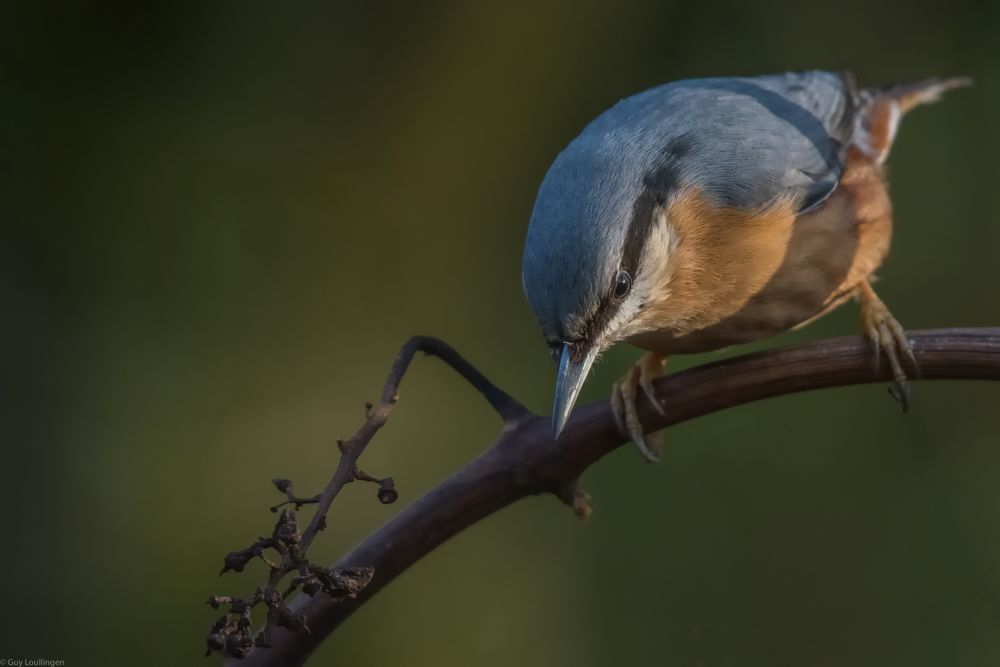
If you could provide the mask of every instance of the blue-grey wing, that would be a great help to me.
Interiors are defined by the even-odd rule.
[[[854,127],[856,93],[850,76],[816,71],[757,77],[686,80],[655,88],[623,101],[607,113],[609,123],[603,128],[605,140],[617,134],[644,152],[647,187],[697,187],[721,205],[748,208],[762,206],[781,198],[791,198],[801,212],[819,206],[836,188],[843,171]],[[598,118],[591,129],[601,132],[602,118]]]

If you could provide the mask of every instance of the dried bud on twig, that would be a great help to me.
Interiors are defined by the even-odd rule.
[[[384,504],[390,504],[395,502],[398,498],[398,494],[393,477],[379,478],[370,475],[360,470],[355,470],[354,479],[379,484],[379,489],[377,495],[380,502]]]

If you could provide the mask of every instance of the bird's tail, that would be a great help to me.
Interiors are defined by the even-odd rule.
[[[965,76],[947,79],[930,79],[911,84],[893,85],[871,91],[877,96],[887,97],[896,102],[900,108],[900,112],[904,114],[919,105],[938,101],[945,92],[957,88],[970,86],[973,81]]]
[[[937,101],[947,91],[973,84],[970,78],[959,77],[947,79],[931,79],[909,84],[891,85],[878,88],[863,89],[859,94],[859,112],[856,118],[856,129],[853,143],[880,163],[886,159],[895,137],[900,119],[909,111],[920,105]]]

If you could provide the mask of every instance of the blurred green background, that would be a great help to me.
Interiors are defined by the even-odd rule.
[[[0,657],[64,658],[68,665],[202,664],[203,637],[215,614],[202,603],[212,593],[249,594],[263,572],[216,577],[224,554],[271,530],[272,476],[290,476],[304,495],[319,489],[336,462],[334,437],[354,432],[400,344],[414,332],[443,336],[529,407],[547,413],[554,370],[520,290],[520,250],[535,191],[550,161],[589,119],[622,97],[671,79],[816,67],[853,70],[864,85],[965,73],[977,84],[907,118],[890,162],[898,235],[878,289],[906,327],[1000,325],[997,204],[1000,92],[1000,8],[996,2],[684,3],[639,0],[627,2],[324,3],[306,7],[264,3],[5,4],[0,15],[0,279],[4,525]],[[985,383],[918,383],[913,413],[903,418],[879,385],[782,398],[721,413],[669,430],[663,463],[647,467],[630,447],[620,450],[586,474],[596,513],[585,526],[550,497],[525,501],[470,529],[425,559],[361,610],[317,654],[312,664],[391,665],[1000,665],[1000,388]],[[395,476],[406,504],[483,449],[498,431],[497,419],[475,394],[433,360],[416,363],[392,420],[362,461],[366,471]],[[347,489],[315,551],[330,561],[403,506],[381,506],[365,486]],[[765,343],[771,345],[857,332],[857,307],[851,304],[806,330]],[[638,353],[621,347],[596,370],[582,400],[599,399]],[[675,358],[672,370],[717,357]]]

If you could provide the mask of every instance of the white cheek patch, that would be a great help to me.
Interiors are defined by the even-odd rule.
[[[657,211],[650,237],[644,249],[640,274],[644,281],[655,284],[658,277],[662,276],[666,269],[669,259],[675,252],[678,242],[678,235],[673,225],[668,221],[666,210],[661,208]]]
[[[617,340],[632,334],[629,325],[639,311],[666,282],[666,273],[669,261],[677,246],[678,238],[676,231],[667,219],[666,210],[662,208],[656,211],[652,228],[641,258],[637,276],[633,276],[633,284],[630,292],[614,317],[609,323],[605,333],[606,339]],[[663,298],[663,293],[656,293],[657,298]]]

